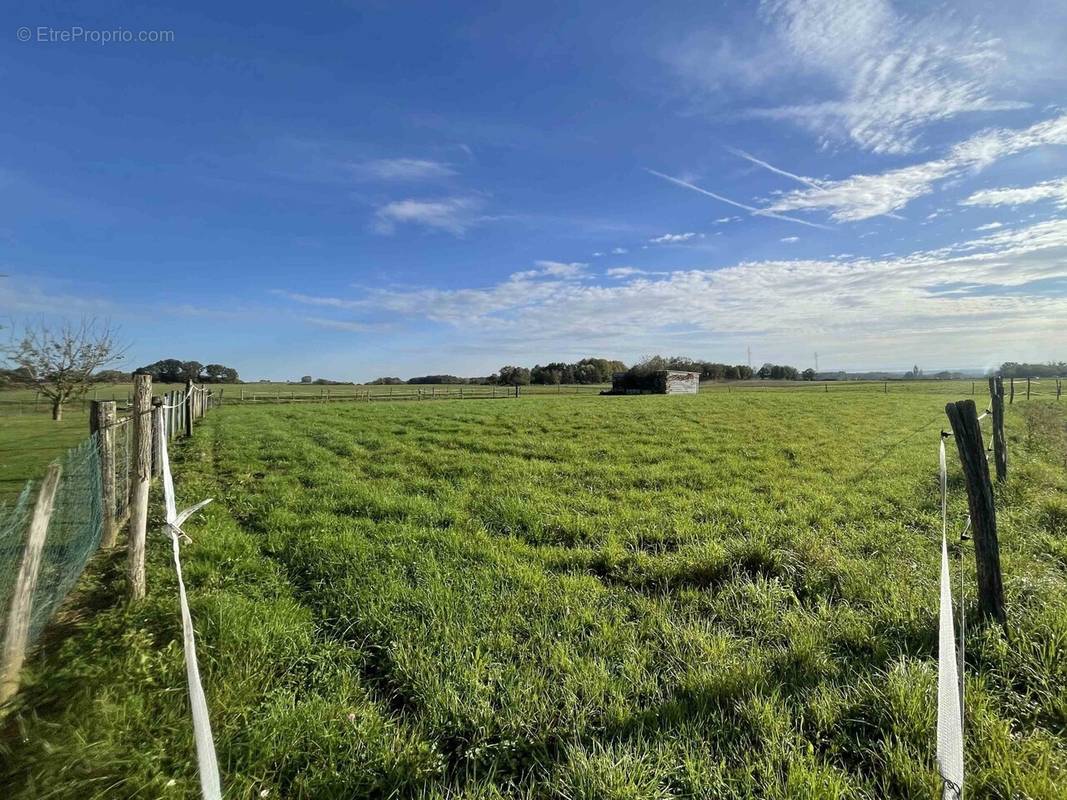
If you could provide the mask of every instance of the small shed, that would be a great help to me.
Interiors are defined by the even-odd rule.
[[[699,390],[699,373],[687,371],[669,370],[659,370],[644,375],[627,372],[614,373],[611,394],[697,394]]]

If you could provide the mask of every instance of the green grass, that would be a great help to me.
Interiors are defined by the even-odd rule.
[[[240,407],[211,414],[177,456],[180,504],[216,497],[190,531],[183,557],[227,798],[743,798],[934,797],[939,792],[935,766],[936,619],[940,524],[935,455],[945,401],[961,394],[947,385],[943,393],[708,392],[695,397],[540,397],[522,401]],[[133,609],[121,602],[122,554],[101,554],[31,666],[0,743],[0,779],[16,798],[196,797],[197,787],[173,574],[164,538],[149,538],[149,599]],[[1011,480],[997,494],[1010,637],[976,624],[972,550],[967,546],[968,797],[1061,798],[1067,775],[1067,440],[1063,408],[1036,400],[1008,409]],[[950,514],[956,531],[966,515],[958,464],[952,460]]]
[[[0,501],[11,500],[28,480],[41,477],[48,463],[88,433],[89,400],[117,400],[120,410],[124,407],[132,389],[132,384],[100,384],[82,398],[66,405],[62,424],[52,423],[47,402],[36,399],[34,390],[0,390]],[[449,397],[456,400],[462,391],[469,395],[493,392],[493,387],[444,385],[360,386],[345,385],[326,387],[314,385],[275,383],[219,385],[228,406],[238,402],[317,401],[329,390],[331,401],[350,401],[369,392],[375,398],[393,397],[411,399],[418,393],[422,399]],[[855,381],[825,384],[819,383],[752,380],[704,383],[701,392],[749,392],[776,393],[783,392],[868,394],[883,390],[884,383]],[[969,381],[892,381],[886,388],[892,394],[919,394],[937,396],[954,393],[968,397],[972,390],[982,394],[984,382]],[[555,395],[572,397],[598,393],[607,386],[591,385],[529,386],[522,388],[522,395]],[[1054,383],[1033,383],[1033,397],[1045,399],[1054,396]],[[184,387],[177,384],[158,384],[153,388],[156,394]],[[503,397],[507,389],[498,386],[497,392]]]

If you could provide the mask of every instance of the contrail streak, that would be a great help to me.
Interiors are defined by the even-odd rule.
[[[747,211],[754,215],[769,217],[788,221],[818,229],[827,230],[826,226],[791,217],[744,204],[702,188],[682,180],[645,167],[646,172],[681,186],[713,198],[720,201]]]
[[[740,149],[729,147],[728,150],[732,153],[757,165],[777,174],[793,179],[810,188],[817,189],[822,189],[824,188],[814,181],[806,177],[783,170]]]

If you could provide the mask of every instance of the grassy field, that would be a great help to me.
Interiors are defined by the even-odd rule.
[[[936,625],[940,522],[935,456],[945,401],[960,394],[854,392],[846,397],[831,393],[707,393],[694,397],[542,397],[527,401],[257,406],[214,411],[177,455],[179,500],[217,499],[189,529],[184,561],[227,798],[907,798],[939,795],[935,764]],[[0,741],[0,781],[18,798],[196,797],[197,785],[173,574],[165,539],[149,537],[149,599],[135,609],[122,604],[122,553],[101,554],[35,661]],[[996,497],[1011,636],[976,625],[972,549],[967,546],[967,797],[1062,798],[1067,770],[1067,415],[1054,401],[1010,406],[1007,420],[1012,476]],[[965,495],[953,457],[950,511],[954,531],[965,518]]]
[[[66,406],[63,422],[57,424],[50,421],[48,403],[36,401],[33,390],[0,390],[0,501],[9,500],[20,491],[26,480],[39,477],[48,463],[88,434],[88,406],[91,399],[114,400],[123,408],[131,390],[131,384],[109,384],[98,386],[81,399]],[[493,387],[444,385],[354,386],[350,385],[326,387],[311,385],[274,383],[219,386],[227,404],[250,403],[320,402],[329,390],[331,402],[348,402],[357,397],[408,399],[459,399],[461,390],[468,397],[493,391]],[[856,393],[863,394],[878,393],[941,396],[970,396],[974,391],[977,401],[984,402],[984,381],[915,381],[865,382],[858,381],[822,383],[754,381],[711,382],[701,385],[701,392],[753,392]],[[593,385],[529,386],[521,388],[523,397],[549,395],[569,397],[597,394],[607,386]],[[1033,384],[1033,399],[1052,399],[1055,391],[1054,382]],[[157,394],[184,387],[175,384],[159,384],[153,389]],[[500,386],[496,391],[503,397],[507,390]]]

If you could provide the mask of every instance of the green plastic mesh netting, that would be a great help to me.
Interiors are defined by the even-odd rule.
[[[83,571],[89,559],[99,546],[102,530],[102,518],[99,456],[95,434],[78,446],[69,450],[60,460],[62,471],[42,554],[41,564],[33,596],[29,635],[31,644],[39,636]],[[37,486],[30,481],[14,503],[0,507],[0,639],[6,632],[11,599],[19,571],[27,533],[37,497]]]

